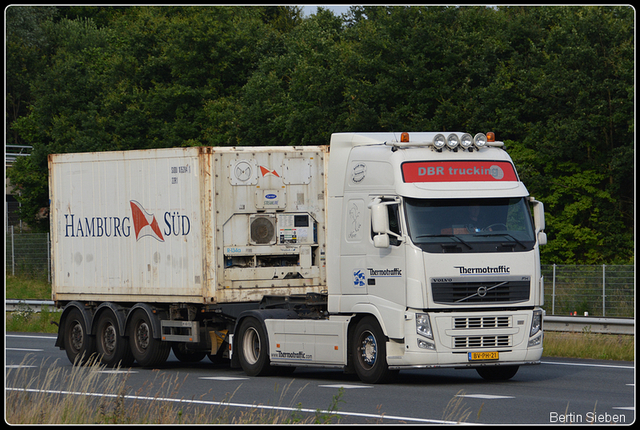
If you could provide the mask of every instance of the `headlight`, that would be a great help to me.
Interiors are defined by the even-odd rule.
[[[426,314],[416,314],[416,333],[425,337],[433,340],[433,333],[431,328],[429,316]]]
[[[530,332],[530,337],[534,336],[542,330],[542,310],[534,310],[533,315],[532,322]]]
[[[433,146],[437,149],[441,149],[445,146],[446,140],[445,141],[445,136],[441,134],[439,134],[435,136],[433,142]]]
[[[542,343],[543,335],[542,330],[543,310],[534,310],[533,314],[529,340],[528,343],[528,347],[532,347],[540,345]]]
[[[426,314],[416,314],[416,331],[418,335],[423,336],[429,340],[421,338],[417,338],[417,345],[420,349],[424,349],[435,350],[435,344],[433,340],[433,334],[431,326],[429,316]]]

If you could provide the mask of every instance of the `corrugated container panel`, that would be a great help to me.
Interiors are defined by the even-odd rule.
[[[185,301],[202,303],[204,282],[206,282],[202,214],[204,186],[198,148],[55,155],[51,157],[52,223],[54,277],[53,286],[54,299],[133,301],[149,300],[162,302]]]

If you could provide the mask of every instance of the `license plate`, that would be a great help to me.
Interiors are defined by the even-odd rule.
[[[468,360],[471,361],[494,360],[498,360],[499,358],[499,352],[495,351],[489,351],[485,352],[472,352],[468,353]]]

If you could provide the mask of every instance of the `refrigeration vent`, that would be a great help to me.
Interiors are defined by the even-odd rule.
[[[252,244],[261,245],[265,245],[274,244],[276,240],[276,234],[275,217],[271,216],[255,216],[250,219],[250,235]]]

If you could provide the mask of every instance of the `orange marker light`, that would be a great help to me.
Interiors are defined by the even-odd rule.
[[[409,142],[409,134],[408,132],[405,132],[401,133],[401,142]]]
[[[487,139],[487,141],[491,142],[495,142],[495,136],[494,132],[488,132],[486,133]]]

